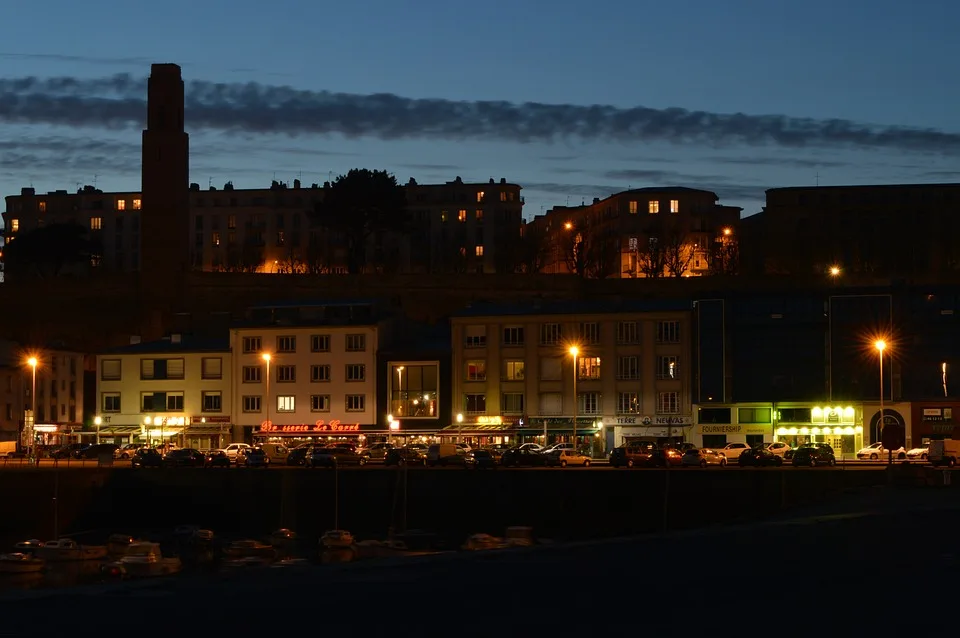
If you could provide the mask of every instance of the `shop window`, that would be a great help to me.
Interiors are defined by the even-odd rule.
[[[771,408],[759,407],[738,408],[738,422],[750,424],[766,424],[771,423]]]
[[[748,446],[753,447],[764,443],[764,435],[760,434],[747,434],[746,437],[746,442]]]
[[[434,362],[421,364],[390,365],[390,413],[396,416],[406,418],[436,418],[438,414],[439,389],[438,378],[439,363]]]
[[[730,408],[699,408],[698,413],[698,422],[702,424],[732,424],[732,411]]]
[[[703,435],[703,447],[705,448],[718,450],[726,446],[727,442],[727,436],[722,434],[720,435]]]

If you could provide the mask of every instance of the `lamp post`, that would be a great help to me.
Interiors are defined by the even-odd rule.
[[[398,400],[399,404],[397,410],[398,414],[402,416],[403,401],[402,382],[402,373],[404,369],[404,366],[399,366],[396,368],[398,376]]]
[[[886,344],[884,340],[880,339],[875,342],[874,346],[878,352],[879,358],[880,393],[880,412],[878,426],[879,424],[879,432],[882,440],[883,434],[883,430],[885,426],[884,401],[885,387],[883,377],[883,355],[886,348]],[[888,450],[889,455],[888,460],[888,464],[892,464],[892,450]]]
[[[462,432],[463,414],[459,412],[456,416],[458,427],[458,442],[462,442]]]
[[[271,353],[262,353],[261,356],[266,365],[265,370],[266,375],[265,378],[265,423],[270,426],[270,373]]]
[[[577,361],[579,352],[578,346],[571,346],[569,351],[573,359],[573,425],[572,429],[574,450],[577,449],[576,439],[577,433],[578,399],[577,391],[578,365]]]
[[[96,427],[96,443],[99,445],[101,441],[100,438],[100,429],[102,422],[102,417],[98,415],[94,417],[94,423]]]
[[[29,458],[35,458],[36,416],[36,377],[37,367],[39,362],[37,356],[32,356],[27,359],[27,363],[32,369],[31,411],[31,421],[29,430],[28,449]]]

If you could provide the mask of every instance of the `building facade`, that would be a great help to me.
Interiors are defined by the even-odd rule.
[[[736,272],[738,232],[741,208],[717,204],[719,197],[713,192],[681,187],[652,187],[628,190],[578,207],[555,207],[529,224],[524,232],[544,242],[541,272],[574,273],[597,278],[623,278],[677,276],[697,276],[714,273],[729,274]]]
[[[97,410],[94,418],[99,417],[99,427],[92,432],[103,442],[160,444],[169,443],[201,449],[220,447],[233,438],[233,429],[236,414],[233,410],[233,373],[232,356],[227,339],[201,339],[175,334],[158,341],[142,342],[137,338],[129,345],[97,355]]]
[[[451,318],[452,358],[452,392],[456,402],[457,424],[466,436],[495,437],[545,438],[548,443],[573,438],[575,428],[578,444],[592,443],[596,453],[623,443],[625,439],[640,437],[660,439],[685,437],[693,425],[689,367],[691,311],[684,302],[642,302],[617,304],[559,303],[542,302],[514,306],[476,305]]]

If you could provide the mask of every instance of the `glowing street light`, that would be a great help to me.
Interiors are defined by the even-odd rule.
[[[260,355],[265,364],[265,369],[266,375],[265,384],[265,400],[266,404],[265,409],[265,423],[267,426],[271,425],[270,420],[270,366],[272,358],[270,353],[265,352]]]
[[[102,417],[98,415],[94,417],[94,423],[96,427],[96,441],[99,446],[100,443],[100,429],[102,422]]]
[[[837,277],[841,274],[841,270],[839,266],[833,265],[835,266],[831,266],[829,270],[829,274],[833,277]]]
[[[456,418],[458,425],[458,442],[462,442],[462,425],[464,418],[462,413],[457,413]]]
[[[31,424],[28,432],[29,436],[28,443],[29,443],[28,452],[31,458],[35,458],[36,415],[36,374],[39,361],[37,356],[30,356],[26,361],[27,365],[31,367],[32,371],[31,411]]]
[[[880,418],[879,422],[881,439],[885,425],[884,399],[885,389],[883,377],[883,355],[887,345],[883,339],[879,339],[874,342],[874,348],[878,351],[879,359],[880,393]],[[892,464],[892,449],[889,453],[889,463]]]
[[[579,353],[579,348],[576,346],[570,346],[569,351],[573,360],[573,429],[572,427],[574,449],[576,449],[576,437],[578,405],[577,385],[578,369],[578,365],[577,361]]]

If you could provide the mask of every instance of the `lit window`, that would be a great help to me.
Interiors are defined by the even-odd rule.
[[[659,213],[659,201],[648,201],[648,212],[652,214]]]
[[[480,203],[484,201],[485,194],[483,191],[479,191],[478,193],[477,191],[477,202]]]
[[[478,208],[475,212],[476,220],[478,221],[482,221],[483,219],[483,210]]]
[[[91,230],[102,230],[102,217],[91,217],[90,222],[90,226]]]
[[[220,245],[220,233],[218,232],[213,232],[212,235],[212,245],[216,247]]]
[[[234,215],[229,215],[227,221],[227,225],[228,229],[236,229],[236,216]]]
[[[141,210],[142,204],[141,199],[134,199],[133,198],[132,203],[133,210]]]
[[[47,208],[47,205],[45,201],[40,201],[38,204],[38,208],[40,213],[46,212]]]
[[[126,200],[120,199],[116,201],[116,210],[118,211],[122,211],[126,210]]]
[[[277,412],[295,412],[295,396],[291,395],[282,395],[277,397]]]
[[[475,255],[478,257],[482,257],[484,253],[484,247],[482,246],[476,246],[475,249]]]
[[[636,201],[629,201],[629,213],[632,214],[637,214],[638,212],[638,202]]]
[[[670,200],[670,212],[673,213],[679,213],[679,200]]]
[[[458,221],[463,222],[465,222],[467,218],[467,211],[462,209],[458,211]]]
[[[448,220],[448,212],[446,211],[441,211],[441,221],[443,222],[447,222]]]
[[[19,219],[12,219],[11,222],[10,231],[11,233],[15,233],[19,231]]]
[[[502,191],[501,193],[500,191],[500,201],[502,202],[506,202],[507,200],[507,193]]]

